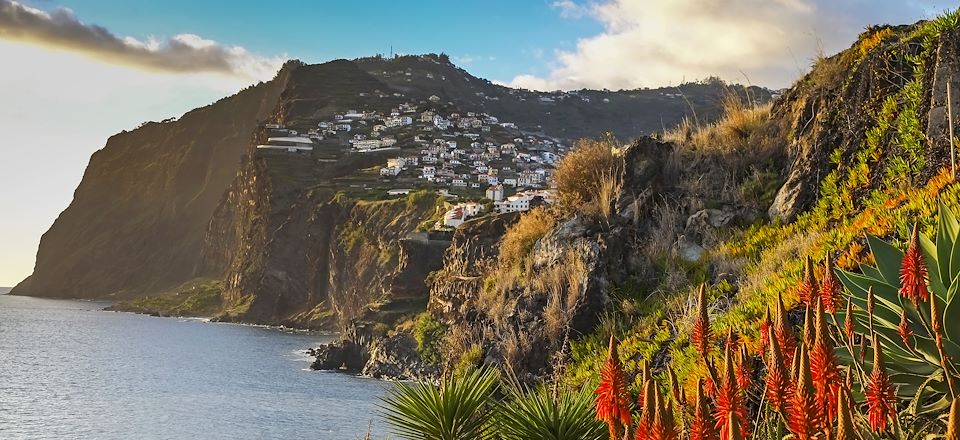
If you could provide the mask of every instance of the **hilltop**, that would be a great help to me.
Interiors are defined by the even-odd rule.
[[[131,308],[162,313],[198,313],[216,309],[223,319],[334,328],[375,303],[388,308],[396,295],[421,310],[426,301],[427,274],[439,268],[449,236],[437,235],[411,240],[426,222],[436,222],[450,206],[442,199],[417,190],[454,190],[467,199],[481,199],[490,180],[479,182],[477,159],[438,166],[439,181],[421,180],[423,165],[410,166],[393,177],[380,172],[401,157],[423,157],[423,140],[447,139],[447,154],[476,154],[465,149],[513,146],[496,154],[522,161],[523,170],[505,162],[482,163],[520,178],[525,170],[541,178],[550,173],[550,164],[536,165],[538,160],[563,154],[577,137],[610,133],[624,139],[677,124],[685,116],[705,122],[717,115],[722,95],[732,93],[763,101],[772,95],[766,89],[731,86],[712,81],[659,90],[558,92],[546,93],[509,89],[469,75],[441,55],[340,60],[314,65],[288,61],[275,78],[170,121],[152,122],[110,138],[105,147],[94,154],[71,203],[41,240],[34,274],[14,288],[15,295],[129,299],[161,294],[160,298]],[[307,138],[308,153],[258,148],[261,144],[276,147],[282,138]],[[417,122],[380,129],[396,111],[402,119],[412,107]],[[361,151],[356,141],[396,141],[395,147]],[[438,124],[424,122],[425,111],[441,116],[444,133],[421,131]],[[347,129],[337,130],[336,122],[352,112],[363,114]],[[469,175],[481,184],[478,189],[457,175]],[[409,189],[410,194],[388,195],[388,189]]]

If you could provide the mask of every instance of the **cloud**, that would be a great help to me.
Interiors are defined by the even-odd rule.
[[[586,5],[580,4],[572,0],[558,0],[553,2],[549,5],[555,9],[559,10],[561,17],[569,19],[578,19],[591,14],[591,7]]]
[[[727,80],[776,87],[787,86],[807,69],[821,47],[825,53],[834,53],[850,45],[865,26],[877,23],[905,23],[928,17],[931,11],[950,7],[950,2],[938,0],[671,0],[608,0],[590,6],[589,16],[604,25],[602,33],[577,40],[576,49],[555,51],[553,61],[546,63],[550,73],[541,76],[526,74],[517,75],[508,83],[514,86],[542,90],[590,88],[608,88],[612,89],[663,86],[716,75]],[[585,7],[568,0],[551,3],[564,17]]]
[[[131,37],[120,37],[101,26],[81,22],[69,9],[59,8],[49,12],[27,6],[12,0],[0,0],[0,39],[26,42],[80,53],[106,62],[125,65],[147,70],[176,73],[219,73],[251,79],[264,79],[272,77],[283,62],[284,58],[268,58],[253,54],[238,46],[226,46],[193,34],[180,34],[164,40],[150,39],[144,41]]]

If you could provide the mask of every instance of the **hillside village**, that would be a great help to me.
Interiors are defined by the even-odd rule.
[[[403,196],[418,190],[430,189],[451,200],[464,202],[453,205],[436,225],[438,229],[455,228],[471,217],[487,212],[521,212],[554,199],[549,180],[554,166],[567,150],[567,146],[555,139],[522,131],[514,124],[485,113],[461,112],[435,94],[423,101],[406,100],[386,111],[353,109],[324,118],[312,127],[290,127],[277,123],[264,124],[265,141],[256,146],[259,153],[307,156],[321,161],[330,160],[330,156],[383,154],[386,158],[379,166],[361,171],[354,179],[367,188],[375,185],[386,189],[381,192],[389,197]],[[392,100],[403,97],[400,93],[386,94],[375,90],[374,96],[362,91],[359,97]]]

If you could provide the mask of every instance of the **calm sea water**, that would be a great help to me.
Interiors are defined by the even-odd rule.
[[[287,333],[274,329],[100,311],[102,303],[39,299],[0,295],[0,439],[360,439],[371,424],[375,439],[387,437],[375,405],[389,383],[330,373],[306,371],[310,360],[299,350],[325,341],[323,336]]]

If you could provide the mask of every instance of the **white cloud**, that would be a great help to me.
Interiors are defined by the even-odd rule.
[[[943,1],[904,2],[900,0],[609,0],[590,7],[590,16],[600,21],[604,29],[602,33],[578,40],[575,50],[556,52],[548,74],[541,76],[521,74],[508,83],[514,86],[543,90],[589,88],[607,88],[614,89],[677,84],[682,81],[717,76],[732,81],[745,82],[745,75],[755,84],[777,87],[788,85],[807,68],[820,46],[830,54],[850,45],[864,27],[871,24],[912,22],[928,15],[930,10],[942,10],[950,4]],[[563,16],[568,16],[583,5],[568,0],[551,3]]]
[[[49,12],[30,7],[13,0],[0,0],[0,39],[20,41],[81,53],[89,57],[116,64],[122,64],[146,70],[180,73],[199,72],[212,72],[253,79],[269,79],[285,61],[285,57],[265,57],[250,53],[242,47],[225,45],[193,34],[179,34],[167,39],[148,38],[145,42],[129,36],[116,36],[104,27],[81,22],[70,9],[62,8]]]
[[[572,0],[558,0],[553,2],[549,5],[560,12],[561,17],[571,19],[577,19],[591,14],[591,6],[578,3]]]

